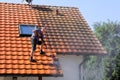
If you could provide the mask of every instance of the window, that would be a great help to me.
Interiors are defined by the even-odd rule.
[[[35,25],[27,25],[21,24],[23,25],[19,25],[19,32],[20,36],[31,36],[32,32],[35,28]]]
[[[38,76],[38,80],[42,80],[42,79],[41,75],[39,78]]]
[[[11,80],[17,80],[17,77],[13,77],[13,79]]]

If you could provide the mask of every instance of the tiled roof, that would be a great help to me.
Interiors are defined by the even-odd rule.
[[[45,40],[46,40],[46,44],[47,44],[49,49],[54,49],[58,52],[57,53],[63,54],[61,53],[70,54],[101,54],[105,54],[106,52],[96,37],[93,33],[91,29],[89,27],[87,23],[80,12],[79,12],[78,8],[72,7],[63,7],[45,6],[36,6],[32,9],[39,9],[37,10],[36,11],[37,19],[39,20],[39,24],[43,23],[42,22],[46,24],[47,26],[47,36]],[[54,14],[54,10],[58,10],[58,15],[56,15]]]
[[[22,4],[2,3],[0,3],[0,74],[2,75],[6,74],[7,75],[11,74],[18,75],[16,74],[23,75],[32,75],[30,74],[37,75],[62,75],[62,72],[59,65],[53,65],[60,62],[56,61],[54,57],[49,56],[58,53],[63,54],[61,53],[68,54],[95,54],[106,54],[106,52],[102,46],[89,27],[87,23],[79,11],[78,8],[72,7],[49,6],[41,5],[42,6],[34,5],[33,4],[33,8],[29,7],[28,5]],[[44,49],[46,53],[46,55],[42,56],[43,55],[39,55],[39,51],[38,47],[35,53],[35,59],[38,61],[35,63],[30,63],[29,60],[29,55],[31,47],[30,41],[30,37],[20,37],[19,34],[19,30],[18,25],[20,24],[24,24],[41,25],[44,23],[46,24],[47,32],[45,36],[45,42],[47,46],[47,49]],[[58,13],[54,13],[57,11],[58,9]],[[57,57],[57,56],[58,55],[54,56]]]
[[[29,59],[29,52],[20,51],[16,52],[18,51],[1,51],[0,54],[0,76],[2,75],[6,76],[4,75],[21,76],[62,76],[62,71],[57,57],[52,57],[51,53],[55,53],[54,54],[56,53],[53,51],[46,52],[46,55],[40,55],[38,51],[34,56],[34,57],[37,62],[30,62]]]

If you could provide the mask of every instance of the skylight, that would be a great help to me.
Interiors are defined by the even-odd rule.
[[[27,25],[21,24],[23,25],[19,25],[19,32],[20,36],[31,36],[32,32],[35,28],[35,25]]]

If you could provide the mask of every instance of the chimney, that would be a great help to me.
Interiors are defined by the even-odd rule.
[[[53,12],[54,15],[59,15],[59,10],[58,9],[54,9]]]

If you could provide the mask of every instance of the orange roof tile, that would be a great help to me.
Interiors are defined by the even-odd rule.
[[[0,75],[25,75],[23,76],[29,75],[36,76],[36,75],[40,76],[40,75],[44,76],[42,75],[51,76],[62,76],[61,68],[58,61],[59,60],[56,60],[54,59],[58,57],[52,57],[53,53],[55,54],[55,52],[54,51],[46,52],[46,55],[40,55],[38,51],[34,56],[34,57],[37,62],[33,63],[29,61],[29,52],[21,52],[23,51],[19,52],[15,51],[15,52],[10,51],[6,52],[7,51],[1,51],[0,54]],[[58,63],[56,66],[55,62],[57,62]],[[48,54],[51,53],[50,55]]]
[[[1,3],[0,3],[0,75],[27,75],[62,75],[62,71],[59,65],[54,65],[55,59],[50,55],[58,55],[55,53],[58,53],[63,54],[61,53],[70,54],[106,54],[106,52],[102,46],[89,27],[87,23],[79,11],[78,8],[72,7],[49,6],[42,5],[42,6],[37,5],[33,5],[33,6],[32,10],[28,5],[24,4]],[[46,55],[42,56],[43,55],[39,55],[39,49],[37,49],[35,55],[35,59],[38,61],[35,63],[30,63],[29,58],[30,48],[31,50],[30,38],[28,37],[20,37],[19,34],[19,30],[18,25],[20,24],[24,24],[41,25],[45,23],[47,28],[47,32],[45,36],[45,41],[48,49],[44,49],[46,53]],[[58,8],[58,12],[59,13],[55,14],[55,10],[57,10]],[[59,63],[59,60],[55,62]]]

